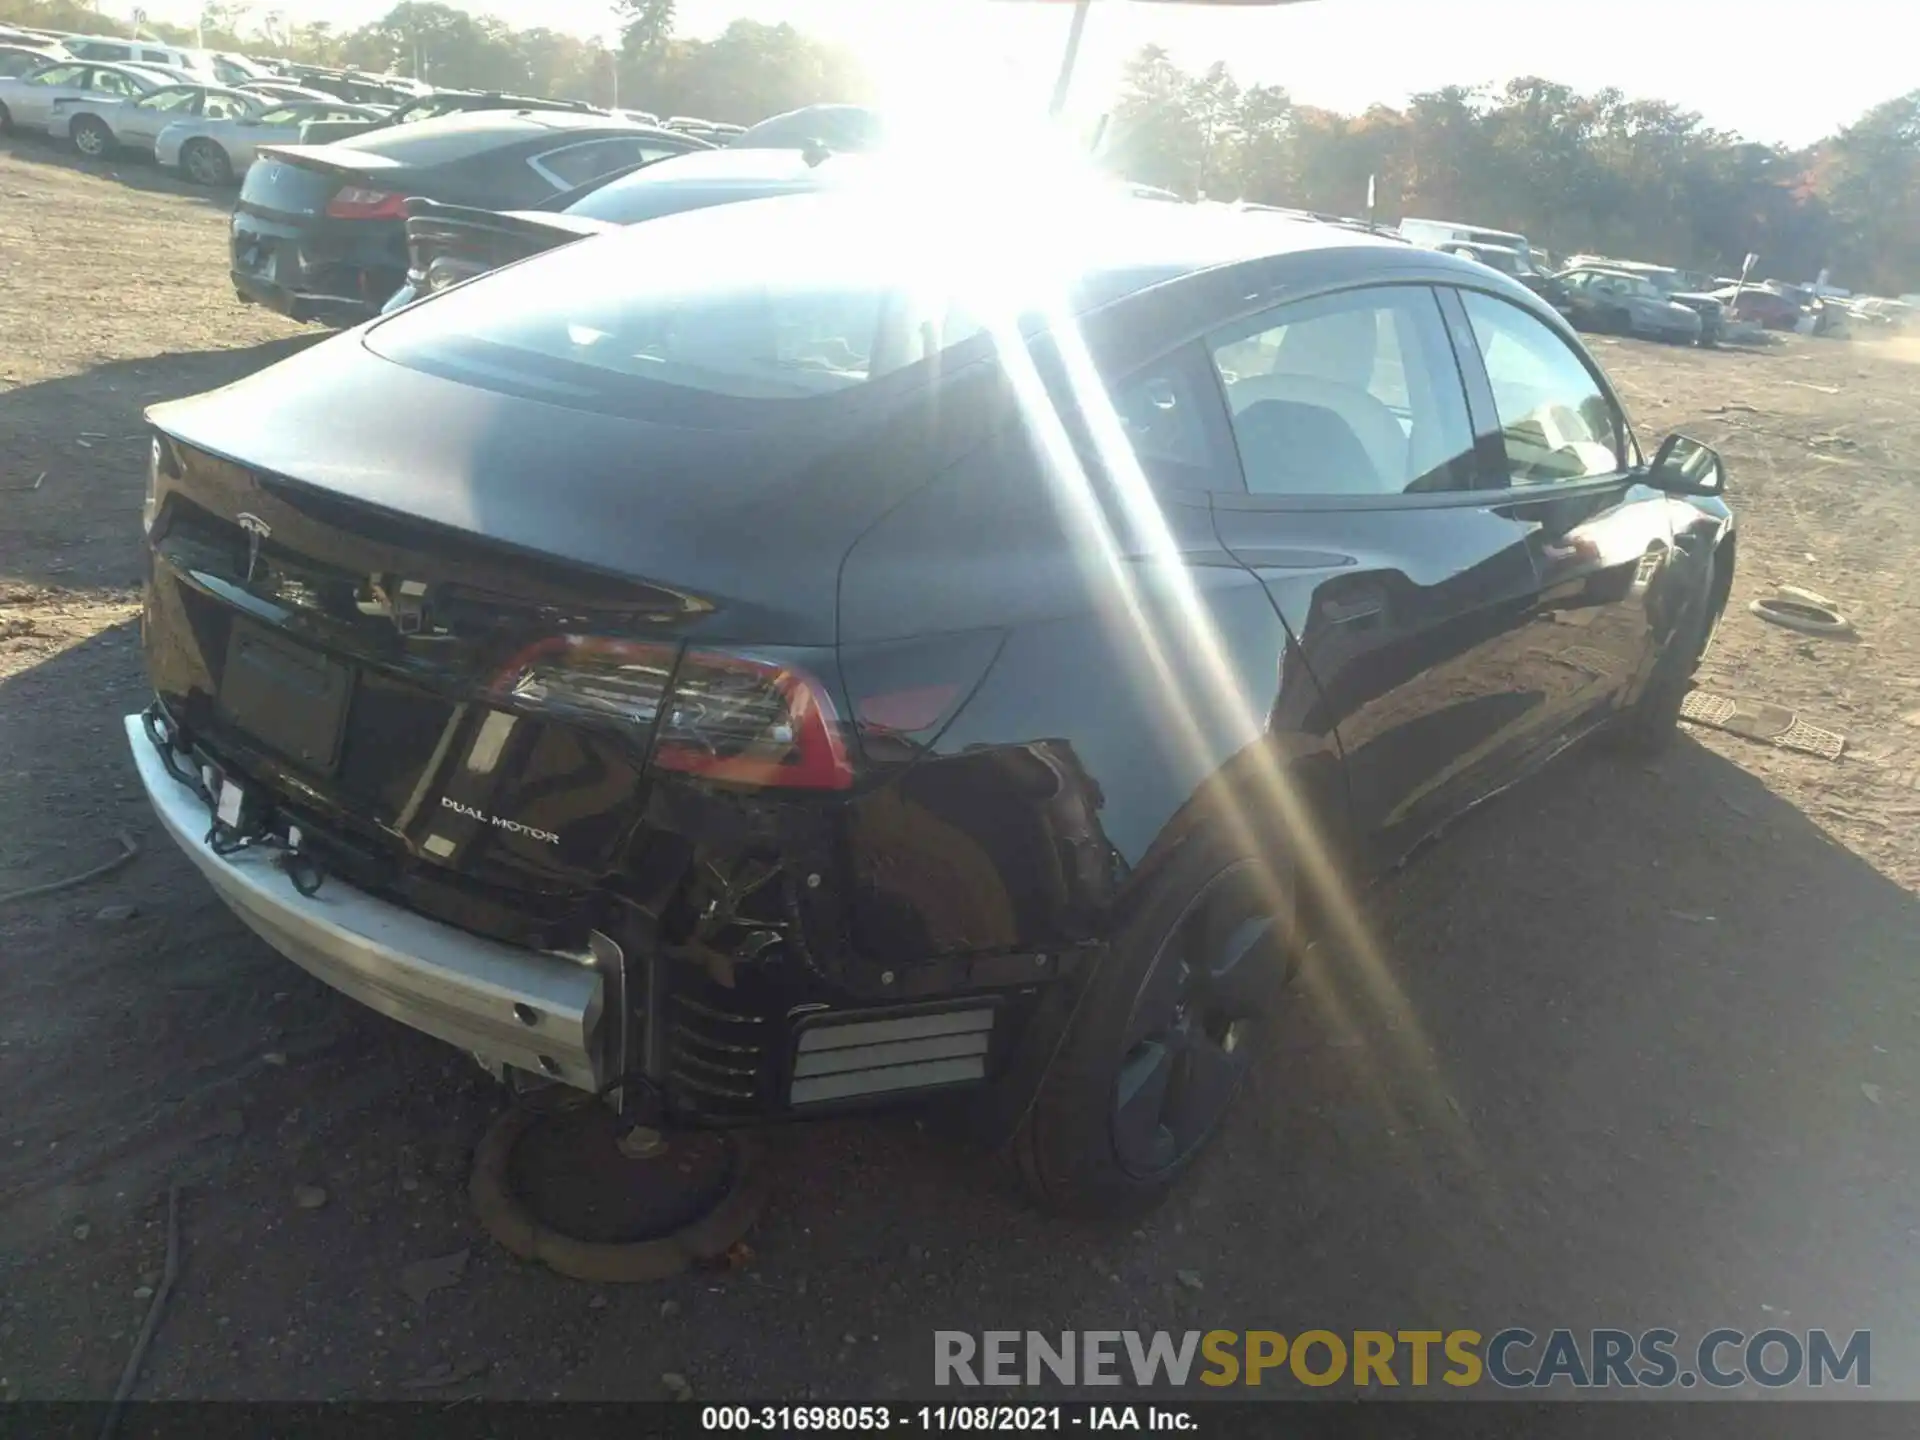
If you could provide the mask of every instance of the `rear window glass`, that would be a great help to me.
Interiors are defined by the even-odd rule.
[[[958,246],[928,243],[937,230],[881,205],[834,203],[810,195],[715,207],[670,217],[569,246],[401,311],[369,332],[367,344],[387,358],[481,384],[600,404],[660,385],[744,399],[805,399],[843,391],[917,363],[978,333],[985,305],[1022,308],[1003,280],[982,293],[983,273]]]
[[[477,124],[462,124],[450,116],[440,118],[448,123],[431,125],[397,125],[334,142],[348,148],[384,156],[407,165],[426,167],[456,162],[540,133],[534,127],[501,121],[484,112],[476,116]]]

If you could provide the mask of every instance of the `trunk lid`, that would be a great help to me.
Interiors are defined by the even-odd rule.
[[[261,146],[244,179],[236,210],[280,221],[324,215],[329,201],[344,186],[357,180],[381,187],[402,185],[409,168],[392,158],[363,151],[332,151],[329,147],[289,146]]]
[[[592,724],[497,702],[489,688],[543,642],[567,634],[636,638],[654,647],[662,674],[684,643],[752,649],[832,682],[836,579],[840,560],[885,498],[831,458],[849,439],[845,425],[704,430],[568,411],[427,376],[372,356],[349,334],[222,391],[153,408],[149,417],[167,442],[142,639],[155,692],[223,768],[271,797],[333,874],[470,929],[527,944],[576,943],[612,885],[678,853],[645,818],[651,791],[645,727]],[[779,535],[779,545],[743,542],[744,535]]]

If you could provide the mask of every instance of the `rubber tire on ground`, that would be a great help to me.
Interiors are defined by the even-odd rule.
[[[1661,657],[1654,673],[1638,698],[1617,717],[1607,733],[1614,747],[1627,753],[1645,756],[1657,754],[1669,746],[1678,731],[1681,709],[1693,686],[1692,679],[1712,642],[1715,626],[1711,598],[1715,593],[1715,574],[1710,573],[1701,593],[1692,606],[1672,644]]]
[[[195,139],[187,142],[180,155],[181,172],[188,178],[198,183],[211,186],[229,184],[233,178],[231,159],[217,143],[210,140]],[[190,157],[200,154],[210,155],[217,163],[210,173],[213,178],[205,178],[196,173]]]
[[[105,124],[89,115],[77,117],[70,127],[69,137],[75,148],[86,158],[100,160],[108,159],[115,153],[116,146],[111,132]],[[82,135],[98,135],[98,149],[87,150],[81,140]]]
[[[566,1277],[597,1283],[647,1283],[679,1274],[693,1267],[722,1261],[732,1246],[747,1233],[763,1208],[767,1191],[758,1139],[743,1130],[730,1133],[739,1160],[734,1186],[713,1209],[677,1231],[653,1239],[622,1243],[592,1242],[564,1235],[543,1223],[514,1191],[509,1175],[512,1152],[522,1135],[542,1117],[537,1107],[519,1106],[500,1113],[476,1149],[469,1181],[469,1197],[477,1220],[488,1234],[517,1257],[538,1262]]]
[[[1084,1219],[1118,1219],[1139,1214],[1159,1204],[1211,1143],[1212,1133],[1164,1171],[1148,1179],[1134,1176],[1121,1167],[1111,1129],[1113,1099],[1121,1062],[1120,1048],[1136,996],[1164,942],[1186,914],[1191,901],[1234,861],[1221,844],[1197,835],[1168,864],[1117,927],[1107,953],[1011,1145],[1011,1157],[1027,1197],[1042,1211]],[[1270,983],[1276,995],[1290,979],[1290,966],[1274,965]],[[1294,879],[1290,868],[1279,876],[1293,905]]]

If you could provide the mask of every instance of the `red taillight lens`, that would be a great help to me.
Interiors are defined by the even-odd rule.
[[[650,762],[656,766],[730,783],[809,789],[844,789],[852,784],[853,773],[832,699],[821,683],[797,668],[755,657],[692,650],[677,660],[674,646],[577,636],[545,641],[512,660],[495,684],[495,693],[541,712],[582,719],[617,721],[657,735]]]
[[[330,218],[353,219],[403,219],[405,215],[405,199],[402,195],[354,186],[346,186],[335,193],[326,206],[326,213]]]

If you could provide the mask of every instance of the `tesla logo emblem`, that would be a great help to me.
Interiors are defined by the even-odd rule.
[[[271,535],[271,527],[259,517],[250,513],[242,513],[237,518],[237,523],[247,537],[248,546],[246,574],[243,583],[251,583],[254,579],[262,542]]]

